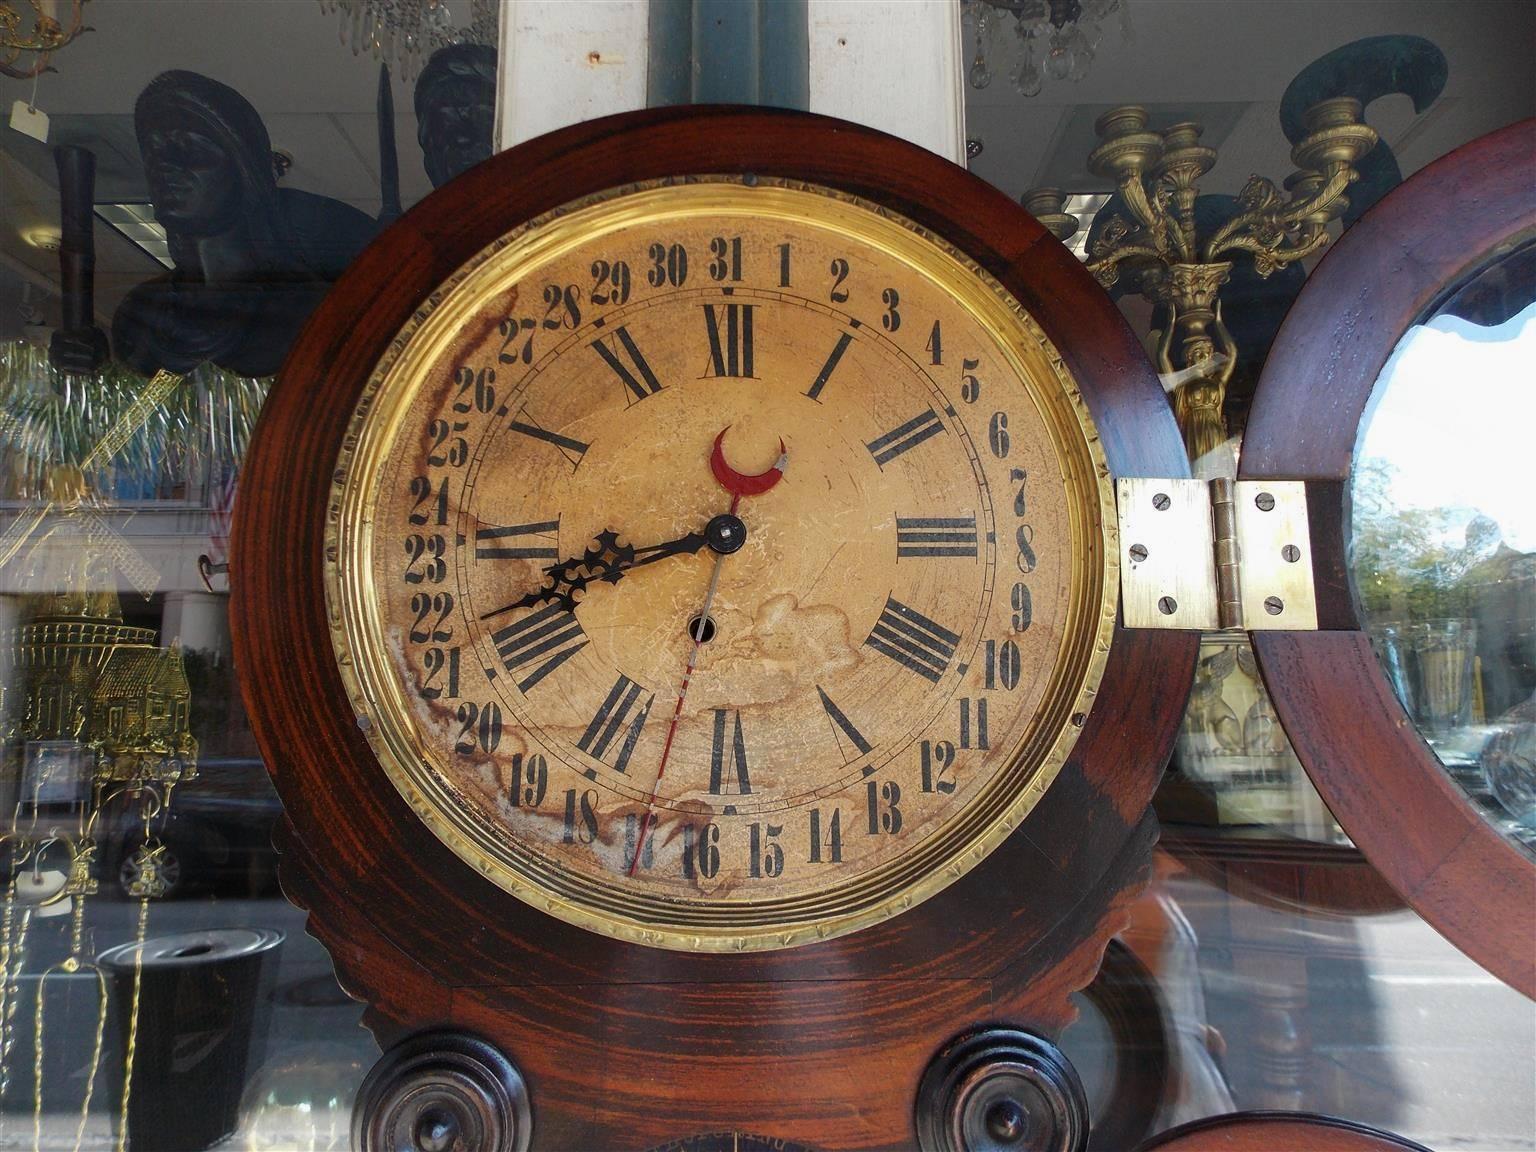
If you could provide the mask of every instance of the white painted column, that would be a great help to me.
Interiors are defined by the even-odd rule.
[[[506,0],[502,7],[496,143],[502,150],[564,126],[646,106],[648,22],[648,0]]]
[[[184,649],[211,651],[227,656],[232,651],[228,623],[228,595],[195,591],[174,591],[165,593],[161,632],[162,642],[166,647],[179,642]]]
[[[964,94],[959,6],[951,0],[808,0],[810,110],[865,124],[912,141],[957,163],[964,163]],[[502,149],[569,124],[646,106],[649,0],[505,0],[501,24],[497,141]]]
[[[899,0],[890,3],[867,0],[808,0],[810,30],[810,111],[865,124],[913,142],[958,164],[964,164],[964,96],[959,5],[952,0]]]

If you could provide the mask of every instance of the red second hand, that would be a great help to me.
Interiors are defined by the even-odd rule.
[[[720,552],[715,558],[709,588],[693,634],[693,642],[686,665],[673,715],[670,721],[656,778],[640,827],[628,873],[630,877],[634,876],[645,845],[653,810],[657,800],[661,781],[667,764],[698,656],[703,644],[703,634],[718,586],[721,567],[726,554]],[[735,515],[742,496],[739,492],[734,494],[728,514]]]

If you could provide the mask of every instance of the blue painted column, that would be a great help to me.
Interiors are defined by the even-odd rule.
[[[649,14],[648,106],[696,103],[732,103],[804,109],[809,108],[809,45],[807,0],[651,0]]]

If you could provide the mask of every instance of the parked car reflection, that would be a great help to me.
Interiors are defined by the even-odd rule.
[[[272,843],[273,829],[282,809],[261,759],[232,757],[202,759],[197,784],[178,790],[167,814],[152,831],[166,847],[160,862],[167,885],[166,898],[190,892],[214,891],[233,896],[276,895],[276,855]],[[101,836],[102,888],[127,894],[137,877],[135,850],[145,841],[145,829],[126,812],[106,814]]]

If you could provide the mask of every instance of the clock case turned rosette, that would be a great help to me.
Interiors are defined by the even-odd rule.
[[[699,954],[645,947],[584,930],[538,911],[475,872],[421,822],[381,768],[355,719],[332,649],[324,583],[326,521],[335,464],[355,403],[380,359],[420,304],[470,258],[517,225],[579,198],[637,182],[694,175],[783,178],[820,184],[877,203],[944,238],[1008,288],[1060,351],[1086,402],[1114,477],[1188,475],[1182,443],[1160,385],[1135,337],[1090,274],[1030,216],[994,188],[928,151],[867,128],[804,113],[694,107],[647,111],[576,125],[502,153],[422,201],[359,257],[306,327],[272,391],[243,470],[232,542],[232,625],[248,710],[287,813],[280,836],[283,886],[332,955],[343,986],[371,1007],[365,1019],[385,1047],[419,1029],[451,1029],[489,1039],[518,1066],[528,1086],[538,1147],[643,1147],[704,1130],[741,1129],[825,1147],[908,1148],[914,1141],[914,1100],[928,1064],[952,1037],[986,1024],[1055,1036],[1073,1018],[1068,995],[1092,981],[1106,945],[1148,877],[1156,824],[1147,812],[1192,682],[1199,637],[1191,632],[1115,630],[1096,702],[1063,769],[1021,826],[975,868],[903,914],[826,942],[747,954]]]

